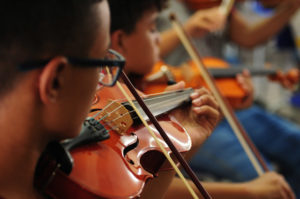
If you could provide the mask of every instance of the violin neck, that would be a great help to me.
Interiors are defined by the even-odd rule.
[[[273,69],[257,69],[239,68],[229,68],[231,69],[226,68],[222,69],[218,68],[212,68],[214,67],[208,69],[211,75],[215,78],[229,78],[236,77],[237,74],[242,73],[244,69],[247,69],[253,77],[254,76],[262,76],[271,75],[275,75],[277,71]]]
[[[168,92],[161,94],[145,98],[144,101],[147,106],[153,114],[155,116],[159,116],[185,104],[189,104],[191,100],[190,96],[194,89],[190,88],[189,88],[181,90]],[[128,102],[123,102],[125,103],[121,103],[131,112],[131,117],[133,118],[134,122],[135,125],[140,124],[140,121],[133,109]],[[147,116],[142,110],[137,101],[133,101],[134,105],[138,108],[142,115],[145,120],[150,120]]]

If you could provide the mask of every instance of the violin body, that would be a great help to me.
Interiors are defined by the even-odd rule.
[[[131,124],[129,128],[126,132],[119,132],[119,126],[116,126],[114,130],[112,125],[119,117],[113,119],[109,117],[114,114],[121,116],[126,114],[117,110],[118,108],[113,107],[115,111],[108,114],[109,122],[100,114],[94,118],[101,121],[105,127],[110,130],[110,138],[104,141],[79,147],[70,151],[74,161],[74,166],[69,176],[59,172],[57,178],[49,185],[47,193],[55,198],[70,198],[70,194],[74,198],[82,198],[80,194],[84,193],[86,198],[114,198],[118,199],[129,198],[136,198],[140,196],[147,180],[151,179],[161,170],[170,170],[170,164],[165,162],[165,157],[148,131],[144,126]],[[171,139],[178,150],[183,153],[191,149],[191,141],[189,136],[183,127],[172,117],[165,114],[159,117],[159,123],[168,134]],[[101,109],[106,110],[110,100],[124,98],[120,96],[118,87],[103,87],[97,91],[90,116],[95,116]],[[150,125],[153,130],[167,151],[171,154],[170,150],[154,127]],[[125,119],[121,124],[129,122]]]
[[[198,88],[203,86],[207,87],[202,76],[194,63],[191,61],[186,64],[182,66],[178,67],[173,67],[167,66],[174,78],[174,82],[182,81],[186,81],[186,87]],[[216,78],[216,84],[223,96],[227,98],[232,106],[233,105],[240,104],[245,96],[245,92],[239,85],[235,78]],[[146,80],[152,75],[156,73],[160,70],[162,66],[166,66],[163,62],[158,62],[154,67],[152,72],[146,77],[142,87],[145,93],[152,93],[163,92],[166,87],[167,87],[166,80],[161,78],[159,80],[151,81]],[[220,59],[211,57],[207,57],[202,59],[202,61],[206,67],[211,68],[211,67],[216,68],[224,68],[228,69],[230,64]]]
[[[135,84],[139,85],[141,90],[148,94],[153,93],[163,92],[167,86],[170,81],[172,82],[185,81],[186,83],[186,87],[198,88],[204,86],[208,88],[201,74],[193,61],[190,61],[178,67],[168,66],[161,61],[156,63],[151,73],[147,75],[144,79]],[[236,80],[236,75],[243,72],[244,68],[240,67],[230,67],[228,63],[220,59],[212,57],[206,57],[202,59],[203,64],[208,68],[208,70],[215,79],[215,83],[221,93],[229,102],[233,107],[239,107],[245,98],[246,94]],[[273,81],[277,81],[281,83],[284,87],[289,88],[298,83],[300,78],[300,74],[299,69],[293,68],[288,71],[284,73],[278,70],[261,68],[262,69],[252,69],[246,68],[252,76],[264,76],[268,75],[269,79]]]

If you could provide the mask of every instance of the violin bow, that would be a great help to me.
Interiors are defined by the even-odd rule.
[[[232,108],[227,101],[222,95],[217,87],[213,78],[208,71],[201,60],[201,57],[195,46],[193,44],[190,38],[187,34],[183,29],[181,25],[176,18],[175,14],[171,13],[170,18],[171,22],[182,43],[200,71],[205,81],[215,97],[220,106],[221,110],[229,123],[244,150],[257,173],[260,176],[265,172],[269,170],[265,162],[257,149],[238,120]]]
[[[199,180],[188,164],[181,155],[178,151],[161,126],[148,108],[145,104],[142,98],[140,97],[135,88],[125,73],[122,70],[122,79],[132,94],[148,117],[149,119],[158,131],[171,150],[172,152],[180,163],[191,179],[201,194],[205,199],[211,199],[211,197],[201,184]],[[170,163],[187,188],[191,194],[194,199],[199,199],[195,192],[186,180],[168,153],[164,148],[156,136],[151,129],[148,124],[141,115],[141,114],[135,106],[132,101],[119,82],[117,82],[117,85],[128,101],[134,109],[137,114],[156,142],[164,154],[167,159]]]
[[[219,7],[220,11],[225,15],[228,16],[228,15],[234,4],[234,1],[236,0],[222,0],[222,2],[220,6]]]

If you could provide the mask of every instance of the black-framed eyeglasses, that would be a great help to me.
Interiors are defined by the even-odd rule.
[[[107,50],[107,54],[104,59],[81,58],[69,57],[67,57],[68,62],[76,67],[96,67],[100,69],[99,72],[99,84],[101,84],[107,86],[113,86],[116,82],[120,75],[123,68],[125,64],[125,59],[122,55],[115,51],[111,49]],[[21,71],[27,71],[35,69],[44,67],[51,59],[45,59],[47,60],[29,61],[25,62],[21,64],[18,66]]]

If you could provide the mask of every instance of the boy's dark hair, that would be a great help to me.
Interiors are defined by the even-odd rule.
[[[95,17],[95,3],[101,2],[101,0],[12,0],[3,0],[0,6],[0,24],[1,28],[0,33],[0,95],[12,88],[17,79],[21,74],[17,67],[21,62],[26,61],[44,58],[50,58],[57,55],[74,56],[86,56],[90,50],[92,43],[96,36],[97,31],[93,30],[98,26],[99,21]]]
[[[111,33],[119,29],[124,31],[129,34],[133,32],[137,23],[141,18],[145,12],[152,9],[156,9],[160,11],[167,6],[167,0],[108,0],[111,14],[111,27],[110,31]]]

